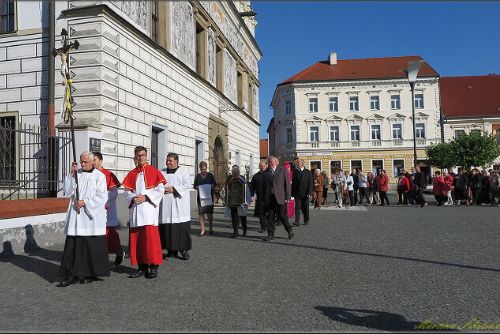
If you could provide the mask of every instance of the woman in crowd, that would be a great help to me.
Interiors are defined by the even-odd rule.
[[[351,176],[347,170],[346,170],[344,176],[345,174],[345,187],[347,188],[349,200],[347,205],[350,206],[354,205],[354,183],[352,175]]]
[[[314,208],[321,209],[323,191],[324,185],[324,180],[320,170],[319,169],[315,169],[313,179],[314,200]]]
[[[447,199],[446,192],[447,194],[444,178],[441,174],[440,171],[435,171],[435,176],[433,180],[433,193],[435,197],[438,206],[442,206],[446,201]]]
[[[200,236],[204,236],[206,231],[205,230],[205,214],[207,214],[209,223],[209,233],[213,235],[213,221],[214,199],[214,189],[216,185],[216,180],[212,173],[207,171],[207,164],[205,161],[201,161],[199,164],[200,173],[195,177],[193,188],[197,190],[197,197],[199,217],[200,229]]]
[[[327,173],[323,171],[321,174],[323,177],[324,182],[323,183],[323,192],[322,196],[323,200],[323,205],[327,205],[328,201],[328,190],[330,183],[330,179]]]

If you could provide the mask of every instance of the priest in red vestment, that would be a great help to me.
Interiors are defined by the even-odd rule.
[[[159,210],[159,205],[164,195],[166,180],[159,170],[148,164],[147,148],[141,146],[137,146],[134,151],[135,155],[134,160],[138,166],[128,173],[122,184],[126,188],[127,200],[129,204],[129,223],[130,227],[129,244],[130,261],[133,266],[138,265],[138,270],[134,273],[130,274],[128,278],[136,278],[144,275],[147,278],[153,278],[157,277],[159,265],[162,263],[162,251],[158,228]]]

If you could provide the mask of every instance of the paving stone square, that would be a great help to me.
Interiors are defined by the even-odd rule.
[[[215,235],[198,237],[199,229],[196,219],[192,225],[193,248],[190,260],[167,259],[160,268],[158,279],[128,279],[126,275],[133,270],[127,259],[101,281],[58,288],[55,280],[63,247],[58,245],[31,255],[22,253],[0,260],[1,301],[3,305],[0,309],[0,331],[41,331],[60,332],[89,331],[131,331],[191,332],[210,331],[263,332],[408,331],[423,323],[462,325],[475,319],[483,323],[500,323],[500,296],[499,217],[500,207],[416,207],[392,205],[388,207],[371,206],[361,210],[311,210],[311,224],[294,228],[295,238],[289,241],[282,226],[277,227],[276,238],[273,242],[263,243],[256,218],[250,217],[248,237],[229,238],[232,231],[230,220],[223,218],[223,208],[216,208]],[[128,245],[128,230],[120,229],[122,244]]]

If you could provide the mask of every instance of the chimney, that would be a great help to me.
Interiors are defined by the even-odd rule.
[[[336,52],[331,52],[329,55],[329,64],[332,65],[336,65],[337,63],[337,56]]]

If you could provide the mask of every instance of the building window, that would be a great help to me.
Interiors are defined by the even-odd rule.
[[[395,139],[402,139],[402,124],[393,124],[392,127],[392,138]]]
[[[255,91],[254,92],[254,87],[252,83],[249,83],[248,88],[248,93],[247,98],[248,104],[248,111],[247,109],[248,114],[252,116],[252,117],[256,117],[256,110],[254,107],[254,102],[253,102]]]
[[[400,95],[391,95],[391,109],[399,109],[401,108],[400,103]]]
[[[310,161],[310,168],[313,173],[315,169],[317,169],[321,170],[322,166],[321,161]]]
[[[330,97],[329,100],[329,111],[332,112],[338,112],[338,98],[336,97]]]
[[[196,71],[202,78],[207,78],[207,59],[208,55],[207,54],[208,50],[207,49],[207,32],[200,24],[196,23],[196,36],[195,40],[196,46]],[[238,92],[242,88],[238,87]]]
[[[8,32],[12,32],[15,31],[15,1],[1,1],[0,4],[0,33]]]
[[[353,141],[359,141],[360,139],[360,127],[358,125],[354,125],[350,127],[350,140]]]
[[[292,128],[287,128],[286,131],[286,143],[292,143],[293,141],[293,135]]]
[[[461,129],[457,129],[459,130],[455,130],[454,133],[454,138],[457,139],[460,135],[465,134],[465,130]]]
[[[351,160],[351,172],[353,168],[354,169],[358,169],[356,170],[362,169],[362,161],[360,160]]]
[[[310,98],[309,101],[309,112],[318,112],[318,98]]]
[[[292,107],[291,102],[292,101],[288,100],[286,101],[285,102],[285,114],[287,115],[291,115],[292,111]]]
[[[424,98],[423,94],[415,94],[414,105],[415,108],[418,109],[423,109],[424,107]]]
[[[393,176],[395,177],[400,177],[405,166],[405,161],[403,160],[394,160],[393,163]]]
[[[349,110],[352,111],[359,111],[359,100],[357,96],[353,96],[349,98]]]
[[[151,39],[156,43],[158,43],[158,1],[153,1],[152,4],[151,26]]]
[[[500,144],[500,129],[496,129],[496,136],[497,144]]]
[[[16,139],[17,139],[16,130],[16,116],[5,116],[0,118],[0,185],[6,185],[16,183],[17,160],[16,151],[17,144]]]
[[[370,110],[380,110],[380,103],[379,96],[371,96],[370,99]]]
[[[339,160],[332,160],[334,161],[330,161],[330,169],[331,173],[334,173],[336,171],[340,171],[341,169],[341,161]]]
[[[371,125],[371,139],[374,140],[381,140],[381,126],[379,125]]]
[[[375,175],[379,175],[381,171],[382,169],[383,171],[383,160],[372,160],[372,173]]]
[[[243,76],[241,72],[239,71],[237,71],[237,82],[236,80],[237,86],[237,102],[239,107],[241,108],[245,108],[245,105],[243,103]],[[247,109],[249,107],[247,106],[246,106]],[[249,111],[247,110],[246,110],[247,112]]]
[[[425,133],[425,124],[423,123],[417,123],[415,124],[416,138],[420,139],[424,139],[426,138]]]
[[[339,126],[330,126],[330,141],[339,141]]]
[[[221,93],[223,90],[224,80],[223,75],[224,77],[223,68],[223,61],[224,57],[223,50],[224,49],[220,48],[217,44],[216,49],[216,87]]]
[[[319,127],[317,126],[312,126],[309,131],[310,135],[310,142],[319,142]]]

